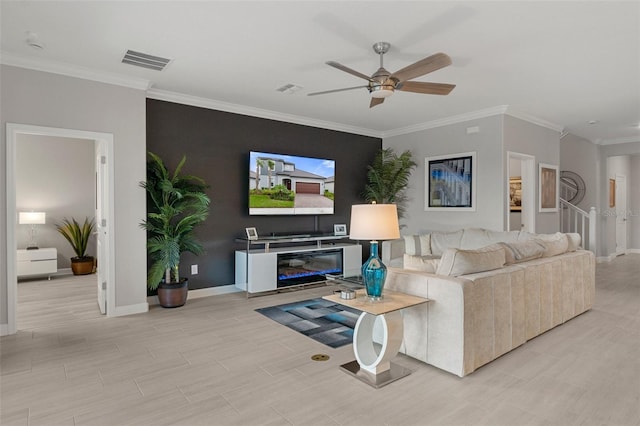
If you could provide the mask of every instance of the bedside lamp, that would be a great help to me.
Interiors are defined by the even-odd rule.
[[[45,212],[20,212],[18,221],[20,225],[21,224],[31,225],[30,243],[26,250],[38,249],[37,243],[35,238],[37,233],[36,225],[42,224],[46,224],[46,216]]]
[[[370,240],[370,257],[363,265],[361,271],[367,295],[371,300],[381,300],[387,271],[378,254],[378,240],[387,240],[400,238],[397,208],[395,204],[374,204],[353,205],[351,213],[350,234],[350,239],[357,240]]]

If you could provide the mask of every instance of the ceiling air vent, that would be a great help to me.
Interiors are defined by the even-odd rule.
[[[287,94],[292,94],[302,89],[302,86],[297,85],[292,83],[288,83],[276,89],[276,91],[278,91]]]
[[[123,63],[155,70],[162,71],[171,60],[169,59],[129,50],[128,49],[122,60]]]

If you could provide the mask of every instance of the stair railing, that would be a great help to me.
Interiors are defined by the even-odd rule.
[[[595,207],[591,207],[589,213],[583,210],[560,197],[560,224],[561,232],[566,233],[576,233],[580,234],[582,242],[582,247],[592,251],[595,255],[597,246],[596,221],[597,214]]]

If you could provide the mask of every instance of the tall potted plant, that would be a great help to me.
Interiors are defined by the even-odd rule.
[[[147,285],[150,290],[157,290],[160,305],[164,307],[177,307],[185,304],[188,292],[188,279],[179,277],[179,265],[181,254],[188,251],[199,256],[203,251],[202,245],[194,238],[194,229],[208,218],[210,199],[204,192],[208,185],[199,177],[181,174],[187,156],[182,157],[174,172],[170,173],[161,158],[156,154],[149,152],[149,160],[147,164],[147,181],[139,183],[148,193],[147,218],[140,224],[148,233],[147,249],[151,264],[147,277]]]
[[[93,273],[95,260],[93,256],[89,256],[86,254],[89,239],[95,228],[95,223],[93,219],[85,218],[84,222],[82,225],[74,218],[69,219],[64,218],[61,224],[56,224],[57,231],[69,242],[76,256],[71,258],[71,268],[74,275],[84,275]]]
[[[411,151],[407,150],[398,156],[391,147],[381,150],[376,156],[372,164],[368,166],[367,181],[363,195],[366,201],[370,202],[374,201],[379,204],[396,204],[399,218],[403,218],[408,200],[406,190],[409,184],[409,179],[413,170],[417,164],[413,161]]]

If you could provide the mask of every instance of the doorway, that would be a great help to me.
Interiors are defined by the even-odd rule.
[[[101,163],[102,167],[96,165],[96,186],[102,202],[96,201],[96,221],[99,233],[98,256],[102,263],[98,265],[97,284],[97,301],[103,300],[104,313],[109,317],[115,305],[115,292],[113,282],[115,267],[114,238],[113,233],[109,231],[114,215],[114,197],[113,138],[113,134],[8,123],[6,127],[7,155],[7,179],[6,183],[7,203],[7,239],[6,243],[7,257],[7,307],[8,321],[7,334],[13,334],[17,332],[16,315],[17,306],[16,241],[16,145],[21,135],[49,136],[63,138],[82,139],[94,144],[94,150],[98,159],[96,164]]]
[[[535,233],[535,157],[525,154],[507,151],[507,167],[506,214],[507,219],[506,224],[506,230],[520,230],[532,233]],[[519,200],[520,204],[519,208],[512,208],[511,201],[512,188],[516,183],[520,189]]]
[[[626,176],[617,174],[615,176],[615,223],[616,247],[615,254],[618,256],[625,254],[627,250],[627,203],[627,193]]]

